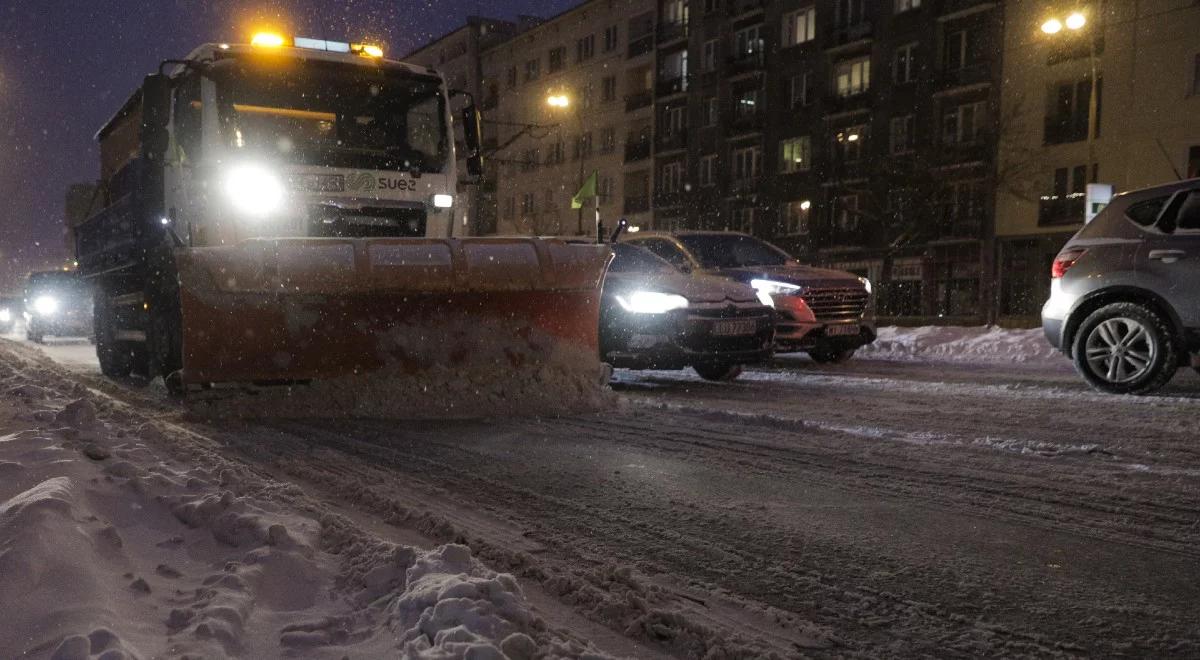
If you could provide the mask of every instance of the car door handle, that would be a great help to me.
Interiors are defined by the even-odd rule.
[[[1187,256],[1186,251],[1178,250],[1165,249],[1163,250],[1151,250],[1149,253],[1149,259],[1163,262],[1168,264],[1177,262]]]

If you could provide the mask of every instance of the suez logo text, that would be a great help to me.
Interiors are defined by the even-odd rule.
[[[288,177],[292,189],[301,192],[367,192],[379,190],[417,191],[417,183],[416,179],[376,175],[366,172],[359,172],[348,175],[334,174],[296,174]]]

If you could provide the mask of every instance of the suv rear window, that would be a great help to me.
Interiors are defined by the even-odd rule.
[[[1151,227],[1157,219],[1163,208],[1170,198],[1169,195],[1132,204],[1126,211],[1126,216],[1133,222],[1142,227]]]

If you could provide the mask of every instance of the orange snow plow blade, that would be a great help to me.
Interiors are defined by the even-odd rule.
[[[235,246],[185,249],[177,252],[183,332],[183,383],[188,384],[290,381],[341,378],[385,369],[391,374],[414,374],[434,368],[455,369],[484,355],[497,369],[515,371],[565,350],[598,359],[600,287],[612,253],[606,246],[569,244],[551,239],[319,239],[254,239]]]

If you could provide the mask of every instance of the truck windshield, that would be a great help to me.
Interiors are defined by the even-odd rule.
[[[230,148],[301,164],[363,169],[442,172],[447,163],[449,149],[440,80],[377,67],[310,61],[289,65],[274,61],[268,63],[240,62],[222,71],[217,80],[223,139]]]
[[[747,235],[731,233],[732,234],[684,234],[678,238],[705,269],[712,269],[754,267],[785,265],[792,261],[791,257],[774,246]]]

